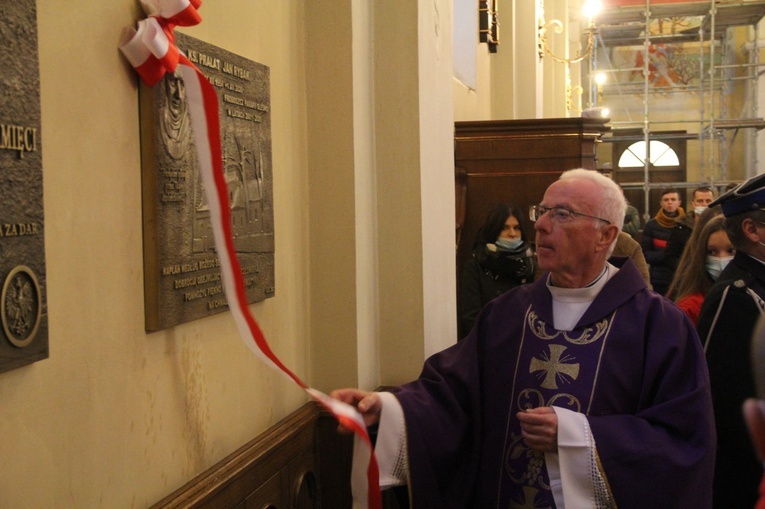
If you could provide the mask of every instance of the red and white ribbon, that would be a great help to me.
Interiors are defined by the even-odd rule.
[[[224,290],[229,306],[242,339],[248,348],[264,362],[290,378],[302,388],[317,402],[333,414],[341,425],[353,431],[357,441],[367,447],[354,447],[355,453],[365,456],[361,462],[354,461],[354,465],[368,465],[365,472],[353,472],[351,481],[355,507],[361,509],[381,509],[381,496],[379,486],[379,473],[371,441],[361,415],[355,408],[311,388],[281,362],[271,349],[249,309],[243,276],[233,241],[228,191],[223,170],[218,99],[214,88],[204,76],[175,45],[173,29],[177,26],[194,26],[202,20],[197,11],[202,0],[140,0],[148,19],[139,21],[137,29],[128,28],[120,44],[120,49],[145,83],[150,86],[158,83],[167,72],[174,72],[179,66],[186,88],[186,95],[202,177],[209,206],[216,250],[219,258]]]

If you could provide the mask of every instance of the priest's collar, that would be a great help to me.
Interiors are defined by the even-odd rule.
[[[551,277],[548,276],[547,285],[552,297],[552,304],[553,324],[556,329],[568,331],[573,329],[600,292],[611,278],[620,270],[610,263],[606,263],[603,270],[598,277],[585,287],[579,288],[567,288],[557,287],[552,285]]]
[[[561,300],[567,300],[578,301],[587,300],[592,301],[602,289],[610,278],[617,273],[619,269],[613,265],[607,262],[603,270],[594,280],[584,287],[580,288],[570,288],[558,287],[554,285],[551,274],[548,275],[547,286],[554,299]]]
[[[608,262],[607,261],[600,274],[596,278],[586,285],[585,284],[584,288],[588,288],[594,286],[607,274],[609,270],[609,265],[612,269],[619,270]],[[552,273],[549,273],[547,280],[547,286],[551,288],[559,288],[552,279]],[[607,277],[606,280],[610,279],[610,277]]]

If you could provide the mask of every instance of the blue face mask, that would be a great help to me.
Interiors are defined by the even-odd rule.
[[[706,270],[715,282],[718,279],[721,273],[733,258],[734,257],[722,257],[706,256]]]
[[[507,250],[515,250],[523,244],[523,240],[521,238],[511,239],[502,238],[498,238],[495,243],[499,248]]]

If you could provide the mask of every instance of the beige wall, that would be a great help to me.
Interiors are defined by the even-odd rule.
[[[265,369],[240,341],[228,312],[151,335],[144,332],[139,132],[136,76],[116,49],[123,29],[138,20],[138,3],[129,0],[109,2],[87,1],[74,6],[63,1],[38,1],[46,251],[50,340],[50,359],[0,375],[0,458],[0,507],[145,507],[298,407],[306,398],[288,380]],[[307,245],[306,219],[305,110],[300,2],[251,2],[244,0],[209,0],[202,8],[204,23],[189,34],[271,67],[277,246],[277,297],[252,307],[278,355],[299,373],[307,373],[308,302],[307,265],[298,246]]]
[[[122,30],[141,16],[137,0],[67,2],[38,0],[50,359],[0,375],[0,507],[146,507],[302,405],[307,398],[292,382],[263,366],[240,341],[229,312],[152,334],[144,333],[140,160],[137,79],[117,50]],[[450,29],[437,30],[436,17],[445,25],[451,22],[451,0],[376,2],[373,11],[366,2],[326,0],[299,1],[207,0],[200,9],[204,22],[183,32],[270,67],[276,245],[276,298],[251,306],[273,349],[286,365],[320,390],[358,383],[366,388],[416,377],[424,356],[454,339],[453,196]]]
[[[551,98],[552,109],[542,108],[543,74],[535,53],[535,15],[532,2],[507,2],[499,52],[489,56],[485,45],[478,45],[478,87],[472,92],[453,80],[451,70],[452,0],[366,2],[362,0],[207,0],[201,8],[204,22],[183,32],[270,67],[276,244],[276,298],[251,306],[277,356],[313,386],[326,391],[341,385],[375,386],[403,382],[417,375],[423,359],[455,339],[453,120],[529,118],[560,109],[560,100]],[[38,1],[50,359],[0,375],[0,507],[146,507],[302,405],[307,398],[292,382],[263,366],[240,341],[229,312],[152,334],[144,333],[140,160],[137,78],[116,49],[123,30],[142,15],[136,0]]]
[[[567,111],[565,85],[565,66],[548,58],[540,60],[538,56],[537,31],[538,20],[542,13],[538,2],[530,0],[515,0],[500,3],[499,44],[495,53],[490,53],[486,44],[477,44],[477,84],[475,90],[469,88],[455,78],[453,83],[454,120],[458,121],[542,118],[555,118],[579,115],[575,110]],[[568,1],[556,1],[547,5],[547,15],[564,19],[568,9]],[[550,44],[556,54],[565,55],[568,42],[564,35],[550,35]],[[571,65],[574,85],[579,84],[576,75],[579,71],[579,65]],[[579,107],[578,98],[575,106]]]

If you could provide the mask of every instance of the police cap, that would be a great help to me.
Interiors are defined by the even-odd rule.
[[[708,206],[712,207],[720,204],[725,218],[748,212],[758,210],[765,207],[765,174],[761,174],[750,178],[735,188],[724,193]]]

